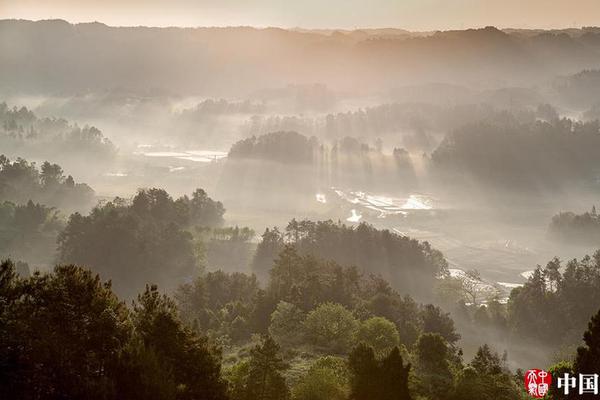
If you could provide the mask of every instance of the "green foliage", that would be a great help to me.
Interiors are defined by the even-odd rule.
[[[460,335],[456,333],[454,323],[449,314],[443,312],[440,308],[430,304],[424,306],[421,315],[423,325],[422,329],[424,333],[436,333],[443,337],[445,341],[452,345],[453,345],[460,339]]]
[[[314,310],[308,313],[305,322],[306,335],[310,343],[318,349],[336,354],[346,354],[351,348],[355,333],[358,327],[358,322],[354,317],[350,311],[340,304],[330,303],[325,303],[320,305]]]
[[[121,350],[129,341],[131,334],[131,324],[126,306],[115,297],[110,287],[88,271],[72,266],[58,266],[51,275],[36,274],[27,279],[16,278],[12,262],[3,262],[0,267],[0,367],[0,393],[2,398],[76,398],[100,399],[109,398],[115,394],[114,384]]]
[[[301,344],[304,340],[304,323],[305,315],[299,308],[292,304],[282,301],[277,304],[276,310],[271,315],[271,323],[269,327],[269,333],[278,344],[283,347],[289,347]]]
[[[573,365],[571,362],[565,361],[561,361],[548,368],[548,372],[550,373],[553,378],[553,383],[550,387],[547,397],[551,399],[562,400],[569,398],[567,397],[562,389],[558,389],[556,385],[559,377],[562,378],[567,374],[574,376]]]
[[[595,253],[593,257],[586,256],[580,260],[574,259],[568,262],[564,267],[564,272],[560,272],[559,268],[563,268],[560,261],[556,258],[549,262],[545,268],[537,268],[523,287],[514,289],[511,293],[508,306],[508,323],[517,335],[523,338],[537,341],[556,348],[575,344],[579,341],[580,333],[584,328],[590,316],[594,314],[600,304],[600,251]]]
[[[316,360],[307,372],[293,388],[292,395],[292,400],[344,400],[348,398],[349,388],[349,380],[347,368],[345,360],[335,357],[327,356]]]
[[[375,354],[379,356],[387,354],[395,347],[399,346],[399,335],[395,325],[388,320],[382,317],[373,317],[361,323],[356,336],[356,342],[363,342],[374,349]]]
[[[458,376],[454,397],[455,400],[464,400],[476,398],[489,398],[507,400],[516,399],[520,398],[521,394],[520,388],[522,384],[522,379],[518,382],[515,381],[497,354],[492,352],[488,346],[484,345],[478,349],[477,353],[470,365],[463,369]]]
[[[193,225],[209,225],[221,222],[224,211],[221,203],[210,200],[202,190],[196,190],[190,199],[186,196],[174,200],[163,190],[157,189],[139,190],[130,204],[118,198],[113,201],[94,208],[88,216],[83,216],[78,213],[72,214],[65,229],[59,236],[59,262],[86,265],[114,280],[117,292],[129,298],[141,290],[146,282],[159,283],[171,291],[185,279],[197,275],[200,266],[197,258],[192,235],[186,230]]]
[[[451,354],[447,343],[442,336],[436,333],[424,333],[418,339],[415,352],[416,364],[415,373],[417,377],[416,390],[419,394],[423,395],[431,399],[447,399],[450,395],[448,388],[453,386],[453,377],[450,366],[449,361]]]
[[[396,235],[388,230],[378,230],[365,223],[352,227],[330,221],[313,222],[308,220],[299,221],[291,220],[283,234],[273,230],[265,233],[267,242],[259,244],[257,251],[262,255],[253,264],[254,271],[261,273],[270,269],[274,251],[279,251],[284,240],[296,249],[298,255],[310,255],[321,259],[332,260],[342,265],[355,266],[369,273],[385,276],[399,291],[423,297],[428,296],[438,274],[446,270],[447,264],[440,252],[434,249],[426,242],[421,243],[408,237]],[[279,233],[280,238],[273,237]]]
[[[236,342],[248,339],[252,330],[251,321],[259,291],[258,283],[255,277],[239,273],[225,273],[221,271],[204,273],[192,282],[180,286],[175,295],[181,316],[190,326],[194,326],[207,332],[209,336],[216,338],[226,336]]]
[[[132,318],[135,330],[145,348],[154,351],[162,367],[172,372],[173,379],[177,388],[177,399],[195,399],[201,397],[206,397],[216,399],[225,399],[226,387],[220,376],[220,361],[219,354],[208,346],[206,339],[199,337],[181,323],[177,315],[176,303],[165,295],[161,295],[155,286],[150,286],[134,303]],[[193,379],[200,376],[203,379]]]
[[[401,343],[408,347],[412,346],[416,341],[421,330],[421,326],[422,322],[420,316],[419,306],[413,299],[408,296],[403,297],[391,289],[387,283],[377,279],[370,291],[368,299],[364,305],[369,315],[381,316],[395,323],[398,330]]]
[[[310,255],[300,256],[294,246],[285,246],[276,259],[270,273],[270,278],[268,288],[269,293],[274,297],[295,304],[304,311],[308,311],[325,302],[334,302],[350,306],[354,301],[360,282],[360,276],[356,268],[345,268],[334,262],[327,262]]]
[[[226,387],[220,376],[220,361],[218,353],[203,339],[184,326],[178,319],[175,303],[167,297],[159,294],[156,287],[148,287],[135,303],[132,312],[112,292],[110,283],[104,283],[89,271],[72,265],[57,266],[52,273],[42,275],[37,273],[28,278],[18,278],[10,261],[0,264],[0,397],[26,399],[73,399],[132,400],[141,398],[161,400],[226,399]]]
[[[290,398],[290,393],[283,373],[288,367],[279,354],[279,347],[273,339],[267,336],[251,350],[249,359],[234,367],[231,374],[231,400],[286,400]]]

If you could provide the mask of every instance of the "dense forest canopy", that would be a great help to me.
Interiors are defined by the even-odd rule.
[[[286,244],[294,247],[301,255],[312,255],[320,258],[333,260],[340,264],[355,266],[366,273],[382,276],[403,293],[409,293],[425,299],[431,293],[431,286],[437,277],[447,273],[447,263],[442,254],[430,246],[427,242],[421,243],[416,240],[385,230],[379,230],[363,222],[355,227],[329,221],[314,222],[307,220],[291,220],[283,232],[275,228],[266,230],[257,249],[252,268],[260,276],[264,276],[278,253]]]
[[[432,155],[432,161],[443,170],[454,169],[468,174],[480,182],[523,191],[554,188],[564,185],[597,180],[600,167],[594,154],[600,143],[599,121],[587,122],[580,122],[567,119],[555,119],[550,121],[537,121],[533,123],[523,124],[513,120],[502,124],[482,123],[467,126],[448,135]]]
[[[67,225],[58,238],[58,258],[61,262],[86,265],[114,280],[117,292],[127,297],[132,296],[144,286],[146,282],[159,282],[171,290],[185,280],[193,277],[200,270],[202,257],[201,249],[190,231],[195,226],[217,227],[222,224],[225,211],[221,203],[213,200],[201,189],[195,190],[190,198],[186,195],[174,200],[166,191],[158,189],[139,190],[130,202],[119,198],[96,207],[87,216],[77,213],[71,215]]]

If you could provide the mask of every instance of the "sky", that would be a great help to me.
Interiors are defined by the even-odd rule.
[[[72,0],[0,0],[0,19],[12,18],[38,20],[59,18],[72,22],[86,22],[97,21],[116,26],[135,26],[139,25],[156,26],[266,26],[316,28],[342,28],[347,29],[377,27],[393,27],[417,31],[459,29],[492,25],[501,28],[562,28],[600,25],[600,0],[300,0]]]

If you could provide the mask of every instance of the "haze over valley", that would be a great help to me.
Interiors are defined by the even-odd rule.
[[[0,260],[0,321],[12,321],[0,329],[0,393],[27,399],[131,398],[184,399],[405,399],[454,400],[479,398],[524,399],[523,370],[538,368],[576,372],[597,366],[580,351],[597,351],[581,335],[599,328],[588,320],[600,309],[600,156],[600,28],[593,26],[548,28],[483,26],[469,29],[334,28],[226,26],[198,27],[111,26],[102,22],[71,23],[61,19],[12,19],[0,19]],[[53,356],[73,334],[84,348],[101,343],[96,351],[108,360],[79,359],[81,351]],[[81,321],[98,321],[97,333],[50,332],[53,323],[69,319],[77,330]],[[32,365],[50,366],[55,358],[68,365],[62,372],[41,372]],[[37,327],[48,327],[48,342],[34,340]],[[70,301],[84,308],[71,315]],[[83,378],[77,365],[91,365]],[[375,378],[379,388],[360,386]],[[81,393],[71,387],[71,381],[80,381]],[[360,368],[372,362],[371,372]]]

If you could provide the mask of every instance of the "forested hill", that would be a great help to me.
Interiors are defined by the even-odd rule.
[[[438,32],[428,35],[412,35],[401,32],[338,32],[292,31],[275,28],[259,29],[245,27],[227,28],[115,28],[98,23],[73,25],[61,20],[42,21],[4,20],[0,22],[0,51],[3,61],[3,73],[0,77],[0,90],[8,92],[64,93],[123,87],[141,91],[160,90],[183,94],[224,95],[241,94],[267,87],[293,82],[302,83],[326,82],[335,89],[386,89],[400,85],[437,81],[472,83],[531,83],[597,66],[600,59],[600,32],[593,28],[557,32],[545,31],[534,32],[502,31],[492,27],[474,30]]]

